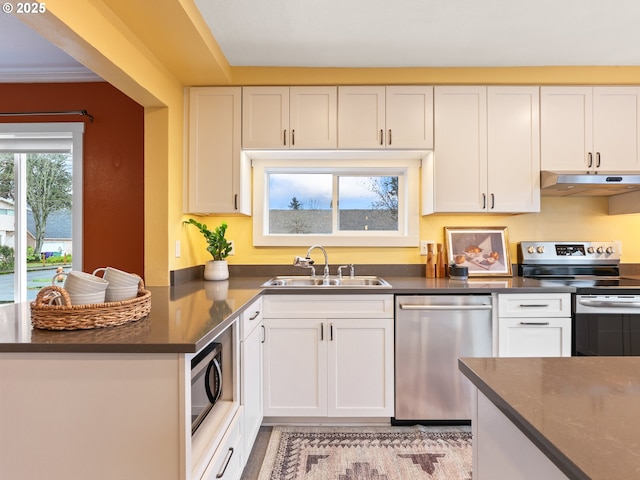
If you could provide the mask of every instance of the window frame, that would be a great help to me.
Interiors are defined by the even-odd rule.
[[[72,230],[73,253],[71,266],[73,270],[82,271],[83,245],[83,227],[82,223],[83,213],[83,138],[85,126],[84,122],[52,122],[48,123],[0,123],[0,151],[4,152],[24,154],[41,152],[50,153],[65,151],[71,152],[73,165],[72,187],[73,193]],[[27,299],[26,235],[16,234],[16,241],[14,250],[16,259],[25,259],[25,261],[14,265],[14,302],[21,302]],[[15,232],[26,232],[26,177],[26,161],[20,161],[15,163],[16,177]]]
[[[415,247],[419,243],[420,165],[426,152],[407,151],[385,152],[311,152],[303,153],[244,151],[251,160],[253,169],[253,246],[306,246],[319,243],[324,246],[371,247]],[[371,230],[345,231],[335,231],[331,234],[268,234],[269,205],[268,200],[269,190],[268,173],[328,173],[340,175],[377,176],[398,176],[399,189],[398,196],[398,231]]]

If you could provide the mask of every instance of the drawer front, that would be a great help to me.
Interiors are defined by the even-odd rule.
[[[243,457],[242,430],[243,426],[242,417],[243,417],[241,408],[229,428],[225,435],[200,480],[238,480],[241,476],[244,465]]]
[[[263,297],[264,313],[265,318],[393,318],[394,314],[393,295],[365,294],[361,295],[320,294],[316,295],[268,295]]]
[[[240,334],[243,339],[247,338],[256,327],[262,322],[263,314],[263,307],[262,298],[260,298],[255,301],[242,313],[241,322],[241,330]]]
[[[502,294],[498,295],[498,312],[500,317],[527,317],[531,318],[546,317],[571,317],[571,294],[567,293],[551,293],[549,294]]]

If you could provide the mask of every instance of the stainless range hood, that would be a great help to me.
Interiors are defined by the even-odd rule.
[[[574,173],[560,173],[545,171],[541,171],[541,195],[546,196],[610,196],[637,191],[640,191],[640,175],[636,174],[596,174]]]

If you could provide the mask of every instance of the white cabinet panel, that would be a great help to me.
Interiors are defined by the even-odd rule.
[[[244,409],[244,430],[243,434],[244,450],[248,456],[251,451],[263,419],[263,346],[264,334],[262,318],[262,298],[254,302],[243,313],[241,317],[241,357],[240,361],[241,373],[241,403]]]
[[[571,356],[571,295],[562,293],[548,294],[498,294],[498,357],[514,357]]]
[[[393,149],[433,149],[433,86],[416,85],[415,86],[341,86],[338,90],[338,148]]]
[[[535,319],[513,318],[499,318],[499,357],[553,357],[570,356],[571,350],[571,318],[545,318]]]
[[[486,87],[472,87],[435,87],[434,100],[434,155],[435,159],[434,206],[436,212],[486,212],[487,172],[487,142]]]
[[[242,87],[242,109],[243,113],[242,122],[242,144],[245,149],[258,148],[288,148],[289,122],[289,87]]]
[[[333,417],[345,416],[362,417],[394,416],[393,367],[393,321],[389,319],[361,320],[363,319],[340,319],[329,323],[330,333],[328,359],[328,416]]]
[[[468,212],[507,213],[536,212],[540,210],[539,104],[539,88],[535,87],[435,86],[434,101],[434,163],[434,212]]]
[[[337,87],[290,87],[290,118],[291,136],[290,149],[327,149],[336,148],[337,144]]]
[[[565,172],[637,173],[640,169],[640,87],[592,87],[570,86],[541,87],[541,164],[542,170]]]
[[[264,311],[266,334],[264,350],[264,416],[310,417],[390,417],[394,414],[393,331],[393,295],[269,295],[264,297]]]
[[[387,148],[428,149],[433,149],[433,86],[386,86],[386,112]]]
[[[246,186],[250,181],[250,172],[241,164],[241,87],[198,87],[189,89],[189,108],[188,113],[189,125],[188,176],[187,213],[237,213],[250,214],[250,189]]]
[[[264,348],[264,416],[286,415],[291,416],[317,416],[326,415],[327,407],[326,381],[327,375],[326,355],[327,343],[323,338],[327,333],[324,324],[316,319],[301,319],[271,319],[265,321],[266,337]]]
[[[378,149],[385,148],[385,86],[340,86],[338,92],[338,148],[357,148]]]
[[[333,86],[311,87],[243,87],[243,119],[242,123],[243,139],[242,144],[245,149],[328,149],[337,147],[337,87]]]

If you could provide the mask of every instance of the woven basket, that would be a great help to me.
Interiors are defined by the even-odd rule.
[[[31,302],[31,321],[34,328],[50,330],[74,330],[98,328],[121,325],[147,317],[151,308],[151,292],[144,289],[144,282],[140,280],[137,297],[129,300],[96,304],[72,305],[68,293],[64,288],[53,285],[42,288],[38,293],[35,300]],[[50,305],[49,302],[56,297],[61,297],[63,305]]]

